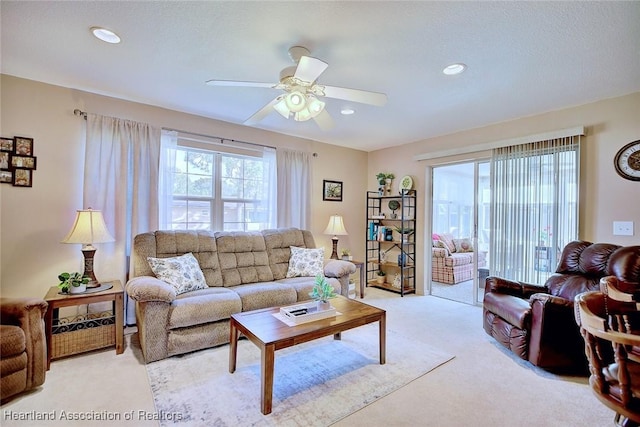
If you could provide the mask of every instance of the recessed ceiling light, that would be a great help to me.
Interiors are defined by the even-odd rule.
[[[449,65],[443,69],[443,73],[447,75],[456,75],[461,73],[465,70],[467,66],[465,64],[461,63],[455,63],[450,65]]]
[[[351,108],[347,107],[341,110],[341,114],[344,115],[351,115],[355,113],[355,110]]]
[[[91,27],[91,31],[95,37],[105,42],[115,44],[120,43],[121,39],[117,34],[112,31],[105,28],[99,27]]]

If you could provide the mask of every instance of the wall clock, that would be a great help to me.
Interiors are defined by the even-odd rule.
[[[614,165],[617,173],[623,178],[634,181],[640,181],[640,139],[627,144],[618,151],[614,159]]]

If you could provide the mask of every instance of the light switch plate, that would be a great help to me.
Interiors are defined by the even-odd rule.
[[[613,221],[613,235],[628,236],[634,236],[634,225],[633,221]]]

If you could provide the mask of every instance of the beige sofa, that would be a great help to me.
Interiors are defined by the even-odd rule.
[[[232,313],[291,304],[308,299],[314,282],[314,277],[300,277],[286,278],[291,254],[290,247],[316,248],[313,236],[309,231],[292,228],[256,232],[160,231],[141,234],[135,237],[132,254],[133,266],[131,277],[126,286],[127,293],[136,303],[136,317],[139,337],[144,357],[147,363],[175,355],[224,344],[229,342],[229,320]],[[188,253],[194,253],[209,288],[177,294],[175,288],[155,277],[146,258],[164,258],[182,255]],[[324,274],[340,294],[348,296],[349,275],[355,272],[355,265],[347,261],[335,260],[324,260]]]

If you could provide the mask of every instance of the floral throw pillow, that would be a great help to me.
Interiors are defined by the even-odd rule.
[[[456,252],[462,253],[469,252],[473,252],[474,250],[472,242],[470,238],[464,238],[462,239],[453,239],[454,244],[456,248]]]
[[[176,290],[176,294],[180,294],[200,289],[205,289],[208,287],[201,269],[197,260],[192,253],[188,253],[181,256],[166,258],[160,258],[146,257],[151,269],[157,278],[173,286]]]
[[[288,270],[286,276],[287,278],[296,277],[314,277],[319,274],[324,274],[323,266],[324,264],[324,248],[309,249],[291,246],[291,257],[289,261]]]
[[[444,249],[445,251],[446,256],[449,256],[450,254],[449,248],[448,247],[443,241],[439,240],[435,241],[434,242],[434,247]]]

